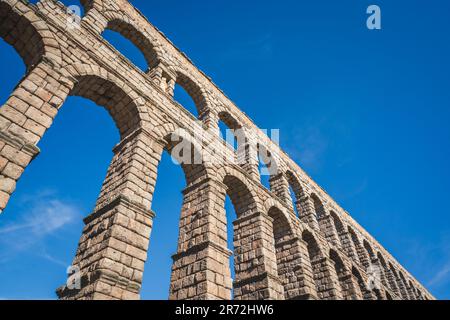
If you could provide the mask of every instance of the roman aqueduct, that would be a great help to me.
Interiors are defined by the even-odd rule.
[[[272,141],[204,74],[136,9],[126,0],[80,0],[85,10],[80,25],[75,27],[70,21],[76,20],[63,4],[52,0],[41,0],[34,4],[24,0],[0,0],[0,37],[16,50],[26,64],[26,74],[0,110],[0,211],[5,208],[23,171],[40,152],[37,145],[69,95],[84,97],[107,109],[120,132],[121,140],[114,149],[114,156],[93,212],[84,219],[85,225],[73,264],[81,270],[81,290],[63,286],[57,290],[60,299],[139,299],[142,280],[154,215],[150,208],[157,175],[158,164],[164,151],[171,151],[177,146],[170,137],[182,129],[187,135],[180,134],[180,141],[188,142],[203,159],[200,163],[182,164],[186,180],[179,230],[178,250],[174,256],[170,288],[170,299],[230,299],[232,290],[236,299],[434,299],[432,295],[411,275],[369,234]],[[136,45],[146,58],[150,70],[143,72],[103,39],[102,32],[107,29],[116,31]],[[237,152],[220,138],[219,120],[234,130],[242,130],[246,136],[245,143]],[[272,168],[277,168],[270,178],[270,191],[263,186],[258,168],[258,152],[263,149],[270,155]],[[173,99],[174,84],[182,86],[195,102],[199,117],[192,115]],[[224,205],[226,194],[230,197],[237,215],[237,220],[227,222]],[[233,223],[235,248],[233,253],[227,247],[227,223]],[[380,286],[370,289],[370,268],[375,267],[379,269]],[[235,278],[231,278],[229,259],[234,254]],[[201,132],[202,140],[189,139]]]

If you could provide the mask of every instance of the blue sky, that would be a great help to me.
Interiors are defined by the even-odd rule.
[[[446,0],[420,1],[366,1],[362,0],[272,1],[261,0],[235,1],[138,1],[134,4],[227,93],[230,98],[262,128],[281,130],[281,145],[318,183],[438,298],[450,298],[450,222],[448,205],[450,173],[450,118],[449,61],[450,51],[448,18],[450,5]],[[112,155],[111,149],[119,140],[118,132],[106,111],[85,99],[70,97],[64,105],[51,128],[40,143],[41,153],[24,174],[8,207],[0,218],[0,298],[39,299],[55,299],[54,290],[66,281],[65,269],[73,259],[82,228],[82,218],[91,212]],[[142,293],[143,299],[164,299],[168,296],[171,256],[176,251],[178,219],[181,206],[181,191],[185,184],[182,170],[165,155],[161,164],[152,208],[157,215],[152,236]],[[4,102],[24,73],[23,63],[11,47],[0,40],[0,103]],[[140,52],[111,32],[106,32],[105,37],[140,67],[145,64]],[[382,12],[382,30],[370,31],[365,27],[366,9],[371,4],[380,5]],[[177,92],[177,99],[191,111],[193,106],[185,95]],[[228,202],[227,210],[232,217],[232,209]],[[71,4],[77,1],[62,1]]]

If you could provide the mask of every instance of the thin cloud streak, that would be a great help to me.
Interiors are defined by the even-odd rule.
[[[31,196],[23,199],[24,209],[16,215],[20,218],[16,221],[0,228],[0,263],[4,263],[13,258],[19,253],[30,249],[42,243],[47,237],[55,234],[81,217],[80,211],[76,205],[51,197],[50,199],[50,193],[43,193],[38,196],[33,197]],[[49,255],[44,250],[43,258],[58,264],[63,264],[55,259]]]
[[[428,283],[429,286],[442,285],[440,284],[445,283],[450,280],[450,261],[445,265],[444,265]]]

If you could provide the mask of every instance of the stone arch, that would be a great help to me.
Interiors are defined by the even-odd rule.
[[[313,276],[316,286],[319,299],[339,299],[342,297],[341,293],[337,288],[338,285],[336,275],[333,278],[334,272],[332,271],[333,267],[330,260],[324,254],[319,243],[311,232],[305,229],[302,234],[302,239],[306,244],[309,257],[313,272]]]
[[[408,283],[408,291],[411,299],[418,300],[417,290],[416,289],[411,280],[409,280]]]
[[[398,292],[401,299],[406,300],[408,299],[406,284],[403,282],[398,272],[391,262],[389,264],[390,271],[391,271],[393,275],[393,279],[395,280],[396,285],[398,288]]]
[[[385,291],[386,300],[394,300],[391,294],[387,291]]]
[[[80,3],[83,7],[85,16],[87,15],[90,10],[94,8],[97,9],[101,9],[101,0],[80,0]]]
[[[313,202],[315,211],[315,213],[318,220],[326,215],[326,212],[322,202],[318,196],[314,193],[310,193],[312,194],[310,196]]]
[[[274,236],[276,244],[278,243],[282,243],[294,235],[293,229],[288,217],[286,213],[281,209],[275,205],[273,205],[268,209],[268,214],[273,220],[273,228]]]
[[[29,72],[35,66],[44,58],[51,63],[60,66],[62,62],[61,53],[56,41],[49,30],[45,22],[36,15],[32,9],[19,0],[0,1],[0,38],[2,38],[16,50],[23,60]]]
[[[147,63],[148,68],[147,72],[158,66],[161,60],[161,53],[156,41],[151,38],[148,33],[144,30],[132,20],[125,15],[115,11],[105,11],[103,14],[106,19],[106,24],[101,33],[103,33],[107,29],[118,33],[133,43],[142,53]]]
[[[182,168],[184,172],[187,186],[193,185],[200,180],[204,180],[212,176],[213,170],[205,159],[206,154],[203,150],[201,142],[196,140],[188,131],[172,122],[166,122],[151,128],[149,133],[155,141],[162,146],[161,154],[165,149]],[[189,153],[185,154],[185,149]]]
[[[202,87],[199,82],[195,80],[192,76],[189,76],[184,70],[177,69],[176,72],[175,83],[181,86],[192,99],[195,105],[199,119],[203,119],[204,116],[208,113],[209,109],[209,105],[206,91]]]
[[[227,187],[227,192],[232,202],[236,212],[236,214],[239,218],[243,215],[247,214],[249,211],[254,211],[257,207],[255,199],[252,193],[248,187],[238,178],[232,175],[226,175],[223,182]]]
[[[291,170],[287,170],[285,174],[288,182],[288,184],[292,190],[295,199],[291,199],[291,200],[296,208],[298,213],[299,217],[302,216],[303,211],[305,210],[302,202],[304,199],[305,195],[304,190],[301,184],[299,179],[296,176]]]
[[[105,107],[114,120],[122,138],[131,133],[138,128],[141,122],[141,117],[139,107],[142,102],[138,94],[119,79],[100,67],[83,64],[76,64],[66,67],[67,72],[77,81],[71,90],[69,95],[77,95],[91,100],[97,104]]]
[[[337,238],[333,232],[332,227],[329,215],[327,215],[327,212],[322,201],[316,193],[311,193],[310,198],[313,204],[315,216],[317,220],[319,227],[320,232],[326,237],[328,241],[336,242]]]
[[[220,111],[218,114],[218,116],[219,120],[223,122],[228,127],[232,130],[238,130],[242,128],[242,124],[233,116],[227,111]]]
[[[237,160],[240,165],[245,163],[247,147],[247,138],[245,132],[241,123],[233,116],[227,111],[219,111],[217,124],[213,126],[217,126],[223,140],[235,150],[237,154]],[[226,132],[220,132],[220,127],[219,122],[222,122],[226,128]],[[232,137],[234,141],[229,141]]]
[[[268,212],[275,209],[282,213],[287,222],[288,222],[291,229],[294,230],[294,226],[293,226],[289,212],[282,206],[280,202],[271,197],[267,197],[264,201],[263,204],[264,212]]]
[[[277,159],[274,155],[265,144],[261,142],[257,142],[256,147],[258,162],[258,170],[261,165],[261,171],[259,172],[261,183],[263,183],[263,177],[265,176],[269,178],[269,184],[267,187],[272,191],[273,184],[270,183],[271,179],[275,177],[279,171],[278,169],[279,167]]]
[[[425,299],[423,293],[422,295],[422,291],[420,289],[416,288],[417,299],[419,300],[423,300]]]
[[[411,291],[407,281],[402,271],[400,269],[398,272],[399,278],[404,287],[405,295],[405,299],[408,300],[414,300],[414,297]]]
[[[329,254],[330,258],[334,265],[335,272],[339,282],[339,288],[341,292],[343,298],[347,300],[355,298],[353,293],[352,290],[353,285],[351,279],[351,275],[348,270],[339,254],[334,250],[330,248]]]
[[[377,265],[381,279],[380,279],[383,286],[388,289],[392,290],[389,282],[387,270],[386,263],[380,252],[378,251],[375,256],[376,265]]]
[[[359,263],[363,266],[367,268],[369,265],[369,261],[364,249],[360,241],[358,236],[354,230],[349,225],[348,227],[348,231],[350,235],[352,241],[357,254],[356,258]]]
[[[274,239],[272,230],[273,228],[272,219],[263,209],[263,205],[252,189],[246,177],[237,170],[230,167],[222,167],[215,175],[223,186],[222,192],[219,197],[218,206],[222,210],[220,214],[226,222],[226,217],[224,205],[225,201],[225,195],[228,195],[235,209],[236,218],[233,222],[234,246],[234,263],[235,267],[234,294],[235,299],[284,299],[284,287],[278,276]]]
[[[360,295],[362,299],[367,300],[372,300],[373,298],[370,292],[367,290],[365,282],[359,270],[354,266],[352,266],[352,275],[356,281],[358,285],[357,295]]]
[[[98,9],[98,11],[101,11],[102,7],[102,0],[78,0],[79,4],[79,5],[83,8],[84,14],[79,16],[82,18],[86,17],[91,9]],[[51,10],[55,8],[55,2],[51,0],[36,0],[36,6],[37,4],[41,10],[43,6],[46,10]],[[56,4],[64,8],[67,8],[67,5],[61,2]]]
[[[236,203],[240,203],[239,202],[240,197],[242,203],[248,203],[248,207],[241,206],[238,208],[242,209],[238,211],[235,205],[236,215],[247,212],[247,213],[264,212],[264,206],[259,197],[258,197],[246,175],[231,166],[224,166],[219,169],[215,168],[211,169],[215,171],[215,175],[218,181],[222,182],[226,187],[226,192],[229,193],[230,201],[234,202],[230,193],[233,193]]]
[[[337,245],[344,249],[346,248],[347,237],[346,233],[347,233],[344,225],[342,221],[338,215],[334,210],[330,210],[330,216],[332,220],[332,224],[337,235],[339,240]]]
[[[384,276],[384,283],[386,287],[390,289],[390,291],[394,293],[395,295],[399,295],[399,290],[392,272],[388,266],[386,262],[386,260],[380,252],[378,252],[377,255],[378,260],[380,265],[382,269],[382,282],[383,280],[383,274]]]
[[[296,276],[292,266],[292,260],[294,260],[298,257],[292,256],[292,251],[295,246],[294,233],[285,213],[276,206],[272,206],[267,212],[272,219],[272,229],[274,240],[274,245],[276,254],[277,272],[284,286],[285,298],[288,299],[293,298],[290,292],[294,289],[298,289],[298,285],[297,281],[293,280]]]
[[[363,241],[363,245],[367,252],[370,260],[370,262],[372,262],[376,259],[376,255],[375,255],[374,251],[369,243],[365,238]]]
[[[193,139],[186,131],[179,129],[172,133],[167,135],[163,139],[165,142],[165,149],[172,157],[175,160],[180,164],[184,171],[187,185],[191,185],[198,180],[206,179],[208,175],[202,155],[202,149],[198,142]]]

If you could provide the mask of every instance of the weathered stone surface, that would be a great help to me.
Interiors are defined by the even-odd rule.
[[[294,162],[275,144],[205,75],[161,33],[125,0],[84,0],[85,15],[80,26],[69,24],[72,19],[62,4],[52,0],[40,0],[36,6],[17,0],[0,0],[0,36],[17,50],[27,66],[27,73],[0,110],[0,213],[4,209],[23,171],[39,152],[37,145],[69,95],[82,96],[107,109],[120,131],[121,139],[117,146],[94,210],[84,219],[85,225],[73,263],[80,271],[82,289],[58,288],[60,299],[138,299],[155,214],[150,210],[161,156],[164,150],[175,154],[181,140],[193,148],[177,156],[201,161],[188,163],[181,161],[186,180],[177,252],[173,256],[170,299],[231,299],[234,288],[234,299],[433,299],[432,295],[405,270],[379,243],[362,228]],[[105,41],[100,34],[107,28],[117,31],[130,40],[143,52],[150,70],[140,70]],[[192,115],[173,99],[174,85],[180,84],[192,96],[198,111],[198,118]],[[224,122],[229,128],[244,133],[236,151],[219,138],[218,121]],[[270,192],[262,185],[258,168],[258,152],[264,149],[271,160]],[[381,269],[381,287],[376,290],[368,289],[368,268],[374,265]],[[224,206],[226,194],[231,198],[237,215],[236,221],[227,221]],[[227,227],[232,222],[234,227],[234,253],[227,249]],[[234,255],[236,278],[232,280],[229,264],[230,255]],[[290,195],[289,186],[293,189],[294,199]],[[178,139],[170,139],[175,132]]]

